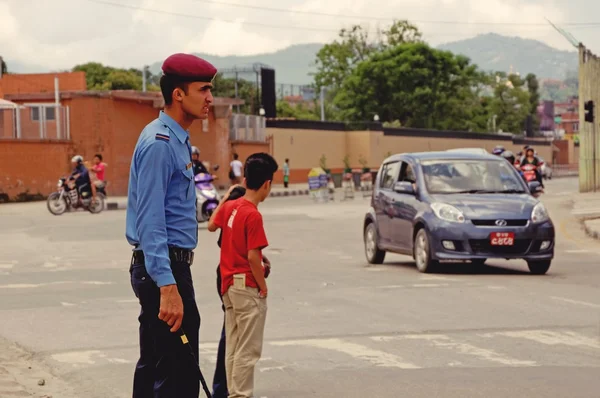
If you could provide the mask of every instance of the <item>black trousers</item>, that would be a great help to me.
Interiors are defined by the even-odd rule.
[[[225,357],[226,344],[225,323],[223,321],[222,332],[218,347],[217,358],[213,380],[213,393],[212,391],[213,398],[228,398],[228,390],[226,374]],[[217,290],[220,300],[222,301],[221,290],[221,279],[219,266],[217,269]],[[225,307],[222,303],[222,309],[225,313]]]
[[[190,353],[189,347],[183,345],[179,334],[170,332],[170,326],[158,318],[160,303],[160,290],[148,274],[144,265],[134,264],[130,267],[131,283],[134,292],[140,303],[139,328],[140,357],[136,366],[133,385],[133,398],[198,398],[200,393],[200,384],[198,376],[197,364]],[[199,339],[200,315],[196,304],[191,272],[189,264],[172,262],[171,266],[184,307],[184,316],[182,325],[196,358],[199,358]]]

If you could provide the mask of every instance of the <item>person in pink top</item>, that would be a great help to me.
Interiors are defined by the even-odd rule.
[[[93,160],[94,164],[91,169],[93,177],[93,188],[100,187],[105,183],[105,171],[106,165],[107,164],[103,163],[103,158],[101,154],[96,154]]]

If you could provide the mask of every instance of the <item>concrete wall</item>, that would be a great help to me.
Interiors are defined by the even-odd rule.
[[[341,131],[280,128],[267,128],[268,133],[272,138],[273,155],[281,165],[286,158],[290,158],[290,183],[303,183],[307,181],[307,175],[310,169],[318,166],[323,155],[327,158],[326,166],[334,173],[342,173],[344,166],[344,156],[349,155],[350,167],[355,169],[362,167],[360,160],[365,159],[368,167],[376,169],[387,156],[398,153],[445,150],[456,148],[484,148],[490,152],[498,144],[516,153],[523,149],[524,142],[518,140],[514,142],[510,137],[485,134],[455,132],[454,137],[447,137],[451,132],[420,131],[401,129],[391,129],[384,131]],[[552,146],[547,142],[528,142],[535,147],[540,156],[552,163]],[[282,173],[280,170],[275,179],[276,184],[282,182]]]
[[[599,88],[600,76],[600,58],[593,54],[582,45],[580,45],[579,52],[579,111],[580,123],[579,128],[580,132],[579,183],[580,192],[588,192],[600,190],[600,140],[597,136],[600,131],[600,92]],[[595,121],[594,123],[585,122],[585,103],[590,100],[594,101]]]

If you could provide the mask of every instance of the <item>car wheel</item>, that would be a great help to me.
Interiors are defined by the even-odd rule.
[[[423,273],[429,273],[434,271],[436,266],[439,265],[437,261],[431,259],[429,239],[425,228],[421,228],[417,233],[415,237],[413,248],[413,255],[415,259],[416,265],[418,270]]]
[[[369,223],[366,228],[364,234],[365,253],[367,260],[371,264],[382,264],[384,260],[386,252],[380,249],[377,245],[377,232],[376,227],[374,223]]]
[[[543,261],[528,261],[528,267],[531,273],[531,274],[538,275],[542,275],[546,274],[549,269],[551,265],[551,260],[545,260]]]

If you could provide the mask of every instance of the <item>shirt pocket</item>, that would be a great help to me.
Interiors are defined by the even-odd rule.
[[[180,190],[180,200],[189,200],[194,193],[194,183],[193,178],[194,176],[192,168],[180,170],[181,177]]]

